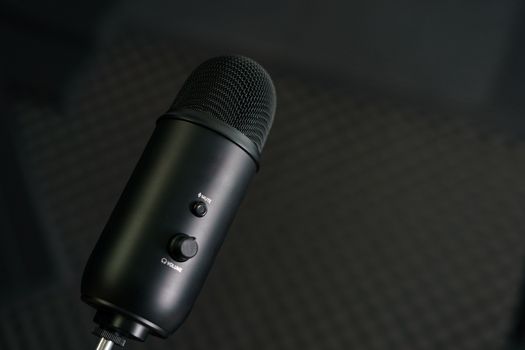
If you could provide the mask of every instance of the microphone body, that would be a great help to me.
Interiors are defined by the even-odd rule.
[[[148,332],[164,338],[176,330],[190,311],[237,209],[257,168],[254,159],[243,149],[226,137],[201,125],[183,119],[163,118],[158,121],[156,128],[118,203],[97,243],[85,269],[81,289],[82,299],[99,310],[95,321],[105,328],[118,329],[128,337],[143,341]],[[177,235],[186,235],[195,239],[198,245],[197,255],[185,261],[180,261],[178,254],[170,244]],[[205,206],[206,213],[196,212],[196,205]],[[123,316],[129,320],[126,329],[122,329]]]
[[[81,299],[97,310],[94,320],[99,326],[94,333],[100,337],[99,349],[107,350],[114,344],[123,346],[127,339],[144,340],[148,334],[165,338],[175,331],[188,315],[252,178],[258,169],[259,157],[272,124],[275,110],[275,90],[269,74],[253,60],[240,56],[223,56],[206,61],[197,68],[186,81],[169,111],[157,121],[156,127],[143,153],[86,265],[82,279]]]

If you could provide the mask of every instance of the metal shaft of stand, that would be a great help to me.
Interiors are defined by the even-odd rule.
[[[97,346],[96,350],[109,350],[113,347],[114,343],[110,340],[104,338],[100,338],[100,340]]]

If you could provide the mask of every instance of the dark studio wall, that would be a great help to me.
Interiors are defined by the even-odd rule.
[[[129,342],[128,349],[519,349],[525,254],[525,177],[523,127],[523,5],[517,1],[393,2],[377,0],[365,2],[211,2],[180,3],[155,1],[53,3],[7,2],[1,5],[4,49],[0,61],[2,169],[0,177],[0,349],[95,349],[91,309],[79,300],[80,277],[87,258],[159,117],[169,106],[187,75],[203,60],[214,55],[234,52],[251,56],[270,70],[278,93],[278,109],[259,172],[246,197],[194,309],[185,324],[169,340],[150,338],[144,344]]]

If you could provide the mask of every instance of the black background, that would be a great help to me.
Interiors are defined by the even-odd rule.
[[[168,340],[149,338],[144,344],[129,342],[128,349],[520,349],[522,290],[525,256],[525,216],[524,69],[525,9],[519,1],[400,1],[335,2],[272,1],[260,2],[222,1],[166,2],[114,1],[59,2],[6,1],[0,7],[2,48],[0,76],[2,168],[0,174],[0,349],[94,349],[93,310],[79,301],[79,282],[84,264],[159,117],[167,109],[187,75],[205,58],[226,53],[242,53],[262,63],[273,76],[279,99],[274,126],[265,149],[260,170],[240,210],[199,299],[186,323]]]

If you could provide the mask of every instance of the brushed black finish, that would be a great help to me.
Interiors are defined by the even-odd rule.
[[[220,134],[208,128],[180,119],[161,118],[142,156],[91,255],[84,271],[81,290],[83,300],[100,310],[96,320],[102,326],[142,341],[145,337],[144,326],[150,334],[165,337],[176,330],[187,316],[199,292],[236,211],[257,168],[256,162],[246,151]],[[168,252],[169,240],[179,232],[195,238],[199,245],[198,253],[192,258],[183,262],[175,261]],[[203,195],[208,199],[206,217],[196,217],[189,209],[190,204],[201,199]]]
[[[167,119],[179,119],[203,126],[217,132],[236,144],[247,152],[254,160],[258,168],[261,153],[256,144],[249,138],[237,129],[220,120],[215,118],[210,114],[206,112],[191,110],[183,110],[175,112],[169,111],[158,120]]]

